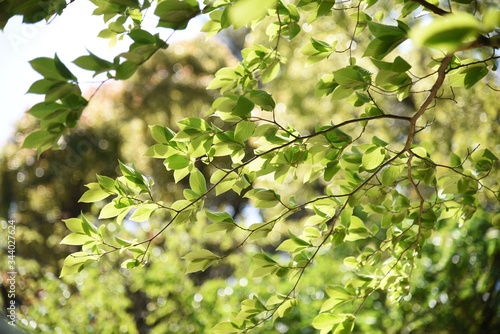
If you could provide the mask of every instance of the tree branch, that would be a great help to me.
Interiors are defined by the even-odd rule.
[[[446,70],[451,61],[453,57],[453,54],[448,54],[443,60],[437,71],[438,77],[431,90],[428,96],[422,104],[417,112],[412,117],[410,121],[410,126],[409,130],[408,137],[404,150],[409,150],[410,146],[413,141],[416,131],[416,124],[418,120],[425,112],[433,100],[436,98],[437,94],[443,83],[446,75]]]
[[[500,35],[496,35],[489,37],[487,37],[483,35],[479,35],[474,41],[468,44],[467,44],[458,50],[456,51],[462,51],[469,50],[481,47],[489,47],[496,48],[496,49],[500,48]]]
[[[428,10],[438,15],[442,15],[440,16],[446,15],[451,13],[449,12],[444,10],[424,0],[410,0],[412,1],[419,4]]]

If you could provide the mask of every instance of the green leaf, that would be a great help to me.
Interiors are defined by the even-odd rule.
[[[88,220],[82,212],[81,216],[82,222],[82,226],[85,234],[89,236],[93,236],[97,234],[98,232],[98,230],[96,226],[90,222]]]
[[[45,101],[47,102],[51,102],[56,101],[60,99],[62,100],[62,99],[71,95],[77,95],[75,96],[81,95],[81,92],[78,86],[74,84],[64,82],[60,82],[50,87],[46,93]]]
[[[63,221],[68,229],[72,232],[80,234],[84,233],[83,227],[82,226],[82,222],[80,219],[74,218],[64,219]]]
[[[330,181],[337,172],[340,171],[341,168],[338,161],[336,159],[335,161],[329,162],[326,167],[324,173],[324,178],[326,182]]]
[[[189,182],[191,188],[198,196],[202,196],[203,195],[207,192],[206,183],[205,177],[203,175],[198,169],[194,169],[191,173],[190,175]]]
[[[148,191],[149,187],[149,183],[147,179],[140,173],[136,170],[134,166],[128,166],[119,161],[119,166],[120,170],[125,178],[137,186],[142,190],[144,191]]]
[[[381,173],[381,183],[385,186],[389,186],[393,185],[393,184],[399,176],[401,169],[399,166],[390,166],[388,167],[383,169]]]
[[[140,207],[135,210],[129,219],[136,222],[142,222],[148,220],[157,208],[158,210],[158,205],[154,203],[148,203],[150,204],[145,204],[140,206]]]
[[[53,102],[41,102],[36,104],[28,110],[27,114],[28,113],[35,117],[39,119],[44,119],[49,117],[55,113],[55,112],[62,111],[68,111],[71,109],[67,106],[59,103]],[[43,91],[45,92],[41,94],[43,94],[47,91]]]
[[[77,79],[61,61],[58,57],[57,54],[55,54],[54,59],[54,64],[56,69],[61,76],[67,80],[70,80],[77,81]]]
[[[329,57],[333,52],[337,43],[336,41],[333,46],[323,41],[314,38],[310,38],[310,43],[301,48],[300,50],[304,55],[308,56],[306,63],[306,65],[311,65]]]
[[[296,299],[289,299],[285,301],[277,308],[275,315],[277,317],[283,318],[287,313],[288,314],[291,309],[296,306],[297,302]]]
[[[211,259],[217,259],[221,258],[210,251],[205,249],[200,249],[202,250],[193,251],[185,255],[183,258],[189,261],[193,261]]]
[[[121,268],[132,269],[138,267],[140,263],[139,264],[139,260],[135,259],[127,259],[121,263]]]
[[[366,89],[371,82],[371,73],[368,71],[358,66],[354,65],[355,66],[349,66],[333,72],[335,80],[337,83],[346,88],[353,89]]]
[[[363,239],[370,237],[370,234],[368,230],[361,219],[355,216],[351,216],[349,224],[348,233],[345,238],[344,240],[347,241],[355,241]]]
[[[170,170],[178,170],[183,169],[189,166],[191,162],[191,161],[188,156],[179,154],[175,154],[168,157],[165,161],[166,167]]]
[[[271,66],[265,69],[262,74],[262,80],[263,84],[268,83],[277,77],[281,69],[281,65],[279,61],[274,61]]]
[[[304,246],[302,246],[297,244],[292,240],[290,239],[286,239],[288,240],[284,240],[276,249],[277,250],[287,252],[292,252],[300,251],[308,247]]]
[[[131,77],[136,71],[139,65],[135,62],[129,61],[127,60],[122,63],[116,67],[115,79],[120,80],[125,80]]]
[[[382,59],[399,45],[404,42],[407,38],[407,31],[405,26],[398,22],[398,26],[392,26],[379,24],[374,22],[368,21],[368,26],[375,39],[370,42],[366,48],[363,56],[370,56],[376,59]]]
[[[355,323],[355,318],[353,315],[349,315],[335,330],[334,334],[348,334],[352,333]]]
[[[223,222],[219,222],[211,224],[205,228],[205,233],[212,233],[221,231],[225,231],[229,233],[235,230],[237,224],[233,223],[224,221]]]
[[[500,9],[496,8],[489,8],[483,16],[482,21],[484,28],[485,32],[490,32],[496,29],[496,28],[500,28]]]
[[[89,262],[92,262],[98,259],[98,255],[85,253],[86,252],[76,252],[67,256],[64,261],[64,266],[68,266],[70,267],[72,266],[85,264]]]
[[[350,96],[354,93],[354,89],[343,86],[339,86],[337,87],[336,87],[332,94],[332,99],[335,100],[342,100]]]
[[[126,7],[137,8],[139,8],[140,7],[139,2],[138,0],[108,0],[112,3],[115,4],[119,4]]]
[[[449,51],[453,51],[457,49],[462,45],[478,35],[480,31],[480,23],[475,17],[470,14],[462,12],[456,12],[440,17],[435,18],[432,22],[424,26],[418,26],[412,29],[410,33],[410,36],[415,44],[433,48],[444,49]]]
[[[45,19],[47,21],[56,14],[61,14],[67,5],[65,0],[55,0],[46,2],[37,0],[11,0],[13,1],[4,2],[1,6],[2,14],[0,18],[0,29],[3,30],[9,19],[16,15],[22,16],[22,23],[34,23],[39,22]],[[25,34],[22,38],[27,38],[31,35]]]
[[[132,242],[121,238],[115,235],[113,238],[114,238],[117,243],[121,246],[123,246],[127,247],[131,245],[132,243]]]
[[[156,141],[161,144],[168,144],[173,137],[174,137],[175,133],[167,127],[158,125],[154,125],[149,127],[153,138]]]
[[[83,267],[83,265],[78,265],[70,266],[64,265],[61,271],[59,278],[60,278],[72,275],[80,271]]]
[[[225,222],[229,222],[234,224],[234,220],[233,219],[229,213],[224,211],[225,212],[213,212],[206,210],[205,212],[208,218],[215,223]]]
[[[252,273],[252,277],[255,278],[263,277],[275,273],[278,269],[278,267],[274,266],[267,266],[265,267],[259,267],[255,269]]]
[[[309,242],[298,237],[291,232],[289,230],[290,239],[285,240],[278,246],[277,250],[279,250],[287,252],[294,252],[299,251],[312,246]]]
[[[199,14],[200,12],[197,1],[193,0],[187,0],[183,1],[179,0],[169,0],[167,1],[163,1],[158,3],[155,10],[154,14],[159,17],[158,27],[173,28],[171,29],[181,30],[185,29],[190,20]]]
[[[52,79],[58,81],[66,82],[69,79],[74,79],[74,78],[65,67],[59,60],[56,54],[55,58],[58,60],[56,66],[56,59],[54,59],[46,57],[42,57],[31,60],[30,63],[31,67],[45,78]],[[66,76],[69,72],[70,77],[68,79]]]
[[[131,208],[132,207],[120,206],[116,206],[120,203],[118,202],[113,201],[105,205],[101,210],[99,214],[98,219],[106,219],[115,217],[121,214],[125,211],[128,212]]]
[[[397,56],[394,61],[392,68],[392,70],[396,72],[401,73],[408,71],[410,68],[411,70],[411,65],[405,60],[399,56]]]
[[[110,196],[110,194],[100,188],[93,188],[95,189],[90,189],[85,192],[81,197],[78,202],[91,203],[92,203],[100,201]]]
[[[258,90],[252,90],[249,97],[250,101],[259,106],[264,110],[269,111],[274,109],[275,107],[275,102],[271,95],[268,93],[264,91]]]
[[[113,63],[98,57],[89,51],[89,55],[79,57],[73,61],[73,63],[83,69],[96,72],[94,75],[114,69],[114,65]]]
[[[212,332],[215,334],[228,334],[239,333],[242,331],[236,325],[230,322],[221,322],[216,325],[212,328]]]
[[[316,329],[325,330],[329,330],[333,329],[334,325],[335,325],[342,322],[343,318],[337,315],[329,313],[321,313],[313,319],[312,324],[312,326]]]
[[[233,114],[242,117],[248,117],[255,105],[252,101],[247,98],[241,95],[238,99],[236,104],[234,108]]]
[[[321,306],[320,313],[331,311],[337,307],[351,300],[352,297],[346,290],[343,286],[335,286],[327,288],[326,292],[330,298],[325,301]]]
[[[242,121],[237,124],[237,125],[234,132],[234,139],[242,144],[251,137],[255,130],[256,126],[254,122],[246,121]]]
[[[46,130],[39,130],[31,133],[26,137],[23,143],[23,148],[37,148],[41,147],[45,144],[50,142],[54,139],[52,135]]]
[[[189,253],[182,258],[186,259],[188,261],[188,265],[186,270],[186,274],[206,270],[210,266],[220,260],[220,257],[214,254],[211,251],[204,249],[195,251]]]
[[[117,190],[115,184],[115,180],[109,177],[105,176],[97,175],[97,178],[99,186],[105,191],[109,193],[117,193]]]
[[[485,77],[489,73],[487,66],[484,64],[474,64],[461,69],[457,72],[450,73],[449,77],[450,81],[449,82],[450,86],[457,87],[464,87],[468,89],[472,88],[475,84]]]
[[[270,189],[263,189],[255,188],[248,191],[244,196],[254,201],[254,206],[258,208],[270,208],[276,206],[279,202],[280,197],[274,190]]]
[[[236,2],[233,6],[229,7],[228,17],[231,23],[236,29],[247,25],[251,22],[263,18],[266,14],[269,9],[275,8],[276,4],[276,0],[241,0]]]
[[[62,244],[71,245],[82,245],[88,242],[94,242],[95,240],[94,238],[89,236],[85,234],[75,233],[71,233],[62,239],[60,243]]]
[[[385,151],[383,148],[376,146],[371,146],[365,153],[362,157],[362,167],[368,171],[372,171],[376,169],[381,165],[385,158]]]
[[[359,264],[355,257],[351,256],[347,256],[349,257],[344,258],[343,263],[347,268],[355,269],[359,267]]]

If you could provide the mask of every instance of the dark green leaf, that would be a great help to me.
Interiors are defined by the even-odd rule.
[[[163,1],[158,4],[155,10],[155,15],[159,17],[159,21],[158,26],[168,28],[179,30],[185,29],[190,20],[200,13],[197,1],[191,0],[187,0],[183,1],[179,0],[171,0],[167,1]]]
[[[269,111],[275,108],[275,102],[270,94],[264,91],[258,90],[252,90],[250,93],[250,98],[249,96],[250,101],[259,106],[264,110],[268,110]]]
[[[138,67],[138,64],[134,62],[130,61],[124,61],[124,62],[117,66],[116,71],[115,78],[119,80],[125,80],[131,77],[136,71]]]
[[[114,63],[110,62],[98,57],[90,52],[89,51],[89,55],[79,57],[73,61],[79,67],[84,69],[97,72],[96,74],[114,69]]]

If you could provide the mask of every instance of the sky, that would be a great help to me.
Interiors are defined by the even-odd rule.
[[[42,101],[44,95],[26,94],[31,84],[42,77],[30,67],[29,61],[38,57],[48,57],[53,58],[55,53],[70,70],[82,81],[92,81],[91,72],[82,70],[70,63],[80,56],[87,54],[87,49],[98,56],[111,61],[117,54],[128,49],[128,42],[120,43],[111,49],[108,44],[108,40],[97,38],[98,33],[106,27],[101,17],[91,15],[95,7],[90,1],[74,2],[68,6],[60,17],[56,17],[48,23],[44,21],[34,24],[22,24],[22,17],[18,16],[11,19],[0,34],[0,147],[4,144],[13,136],[15,124],[33,104]],[[192,37],[195,30],[188,27],[187,31],[177,32],[174,36],[173,41]],[[146,29],[154,27],[156,22],[146,20]],[[171,32],[163,28],[160,35],[165,38]],[[200,27],[196,27],[198,32]]]

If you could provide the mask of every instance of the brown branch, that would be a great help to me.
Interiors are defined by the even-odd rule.
[[[443,83],[446,75],[446,71],[453,57],[453,54],[448,54],[442,61],[437,71],[438,77],[436,81],[430,91],[429,95],[422,104],[417,112],[412,117],[410,121],[410,126],[407,141],[405,147],[405,151],[409,150],[414,138],[416,131],[416,124],[419,119],[425,112],[434,99],[436,98],[437,94]]]
[[[449,12],[444,10],[424,0],[410,0],[412,1],[419,4],[428,10],[438,15],[442,15],[440,16],[446,15],[451,13]]]
[[[483,35],[479,35],[475,40],[470,43],[463,46],[459,49],[456,51],[464,51],[482,47],[489,47],[497,49],[500,48],[500,35],[496,35],[489,37],[487,37]]]

